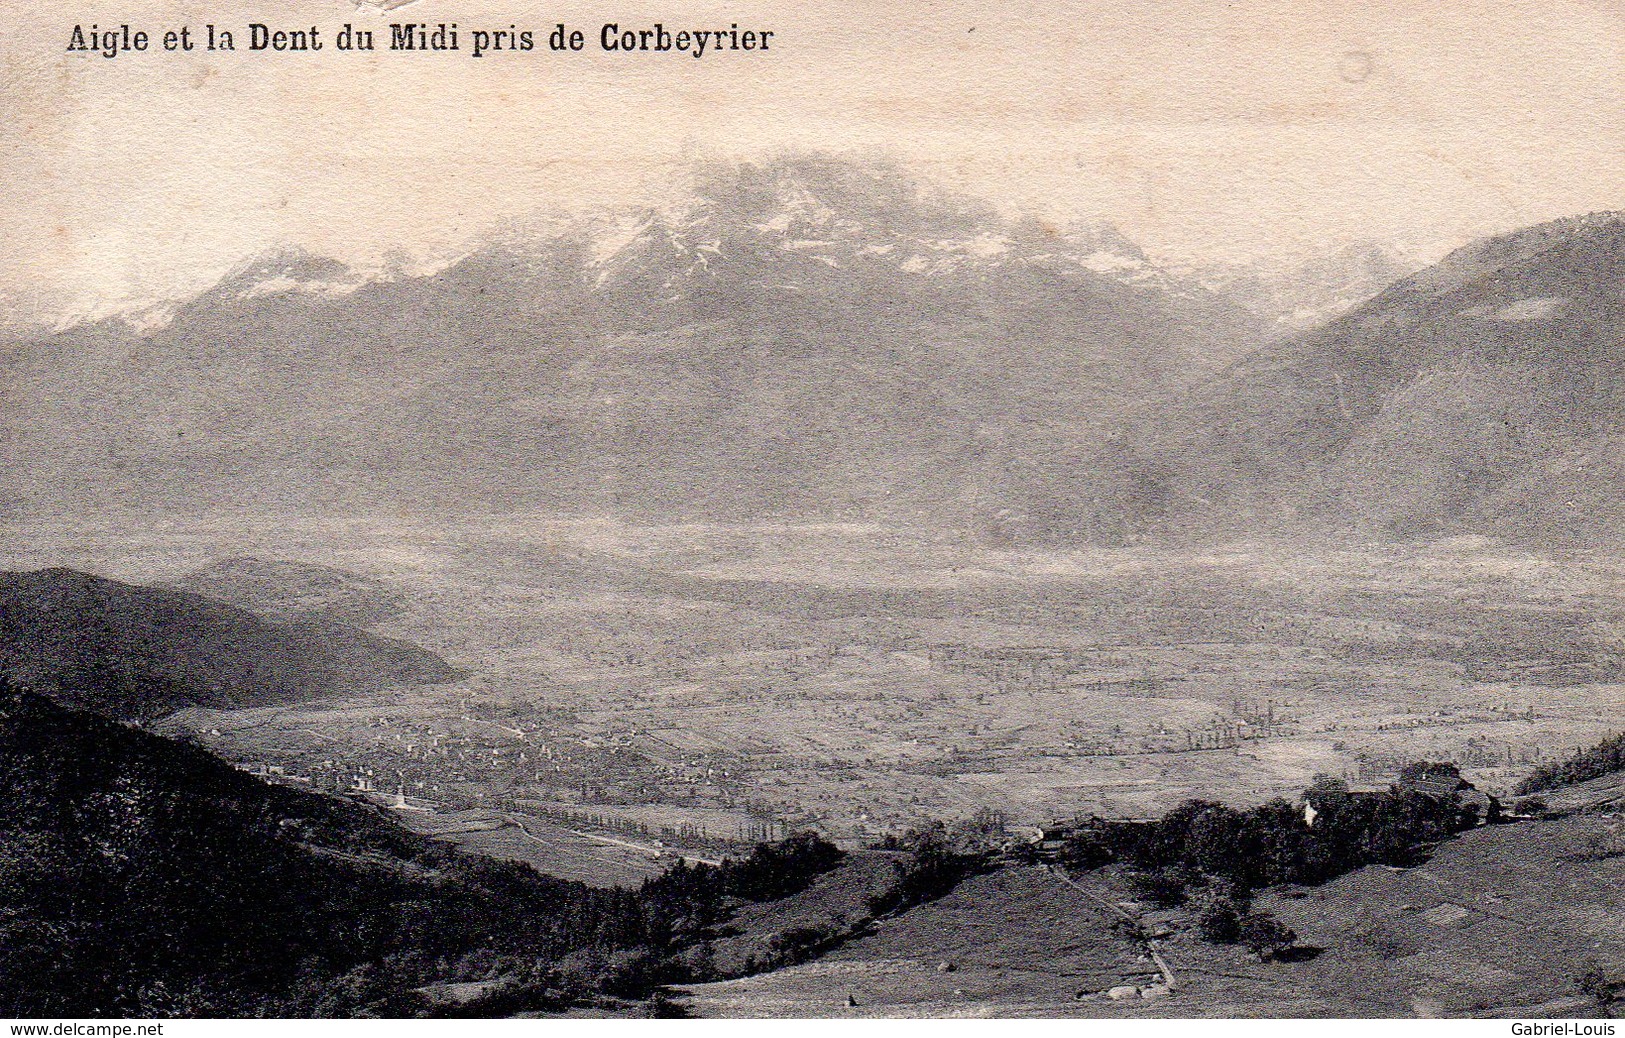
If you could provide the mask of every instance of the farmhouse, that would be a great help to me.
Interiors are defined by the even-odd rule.
[[[1091,831],[1107,825],[1118,828],[1156,825],[1159,820],[1150,818],[1129,818],[1105,820],[1095,818],[1087,820],[1056,821],[1033,829],[1025,845],[1039,860],[1057,861],[1064,855],[1069,843]]]
[[[1074,834],[1077,828],[1074,824],[1065,824],[1058,823],[1040,827],[1029,841],[1029,845],[1042,859],[1051,860],[1059,857],[1065,849],[1067,842]]]
[[[1397,788],[1410,790],[1441,799],[1452,799],[1461,806],[1464,813],[1471,813],[1479,826],[1495,821],[1501,816],[1501,804],[1497,798],[1478,789],[1470,781],[1441,769],[1425,771],[1419,774],[1402,774],[1397,784]]]

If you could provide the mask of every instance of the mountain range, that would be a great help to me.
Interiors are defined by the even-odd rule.
[[[1153,536],[1214,537],[1255,530],[1354,530],[1404,537],[1460,530],[1520,536],[1605,528],[1619,478],[1613,467],[1621,218],[1603,213],[1476,242],[1422,271],[1369,246],[1334,251],[1298,272],[1183,270],[1158,264],[1109,225],[1056,226],[925,187],[887,166],[808,155],[753,164],[699,166],[684,204],[555,222],[510,235],[432,273],[364,275],[298,251],[264,255],[149,324],[107,318],[13,348],[0,357],[8,405],[0,419],[4,502],[15,515],[402,510],[430,514],[555,510],[646,518],[878,521],[972,530],[992,541],[1121,543]]]
[[[704,170],[686,207],[575,222],[482,249],[431,275],[362,280],[337,263],[294,252],[262,256],[145,330],[112,318],[13,350],[7,360],[6,454],[15,495],[33,510],[285,510],[389,504],[421,510],[510,510],[542,507],[737,518],[771,515],[947,521],[996,512],[1010,476],[1035,452],[1092,440],[1128,403],[1183,388],[1259,329],[1258,318],[1203,289],[1177,287],[1110,228],[1059,228],[1008,219],[970,200],[931,193],[890,170],[820,159]]]
[[[1284,263],[1241,262],[1172,264],[1172,273],[1220,295],[1264,319],[1283,334],[1318,326],[1375,296],[1391,284],[1423,266],[1404,253],[1372,242],[1357,242]]]

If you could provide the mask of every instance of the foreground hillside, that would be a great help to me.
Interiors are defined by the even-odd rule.
[[[516,950],[528,942],[502,924],[503,909],[539,895],[570,896],[563,883],[551,888],[520,872],[461,862],[344,800],[264,785],[198,750],[76,712],[8,688],[0,702],[0,835],[6,909],[0,924],[0,1013],[9,1016],[192,1013],[218,1016],[278,1009],[346,1013],[389,993],[366,977],[341,978],[358,967],[413,948],[420,954],[463,956],[478,950]]]
[[[1103,989],[1129,978],[1145,979],[1155,973],[1134,941],[1115,927],[1110,910],[1037,868],[1010,868],[972,877],[946,896],[875,925],[869,934],[844,944],[818,960],[777,971],[711,984],[683,986],[684,1004],[697,1015],[709,1017],[898,1016],[1050,1016],[1078,1012],[1077,991]]]
[[[138,587],[59,567],[37,571],[0,573],[0,662],[15,678],[46,691],[66,703],[125,718],[148,718],[190,706],[231,708],[294,702],[334,693],[450,680],[456,674],[440,657],[418,647],[319,618],[294,617],[277,624],[240,608],[186,591]]]
[[[474,856],[408,833],[375,810],[346,799],[262,783],[201,751],[0,685],[0,1016],[278,1016],[419,1015],[435,1011],[435,993],[457,984],[501,990],[502,1000],[467,1009],[485,1015],[568,1007],[609,997],[640,999],[681,965],[680,955],[737,907],[790,896],[842,859],[834,846],[806,836],[769,846],[725,867],[680,868],[635,890],[598,890]]]
[[[1617,820],[1579,817],[1479,828],[1441,846],[1416,868],[1367,867],[1317,887],[1284,887],[1261,896],[1256,903],[1298,934],[1298,950],[1283,961],[1261,962],[1241,948],[1202,940],[1187,909],[1157,910],[1141,901],[1119,873],[1079,873],[1068,881],[1040,866],[1014,866],[970,880],[949,896],[890,920],[817,961],[758,976],[685,988],[687,1007],[703,1016],[1074,1016],[1228,1017],[1587,1016],[1597,1013],[1594,998],[1580,989],[1586,971],[1599,967],[1615,983],[1625,954],[1625,857]],[[1119,986],[1161,993],[1158,967],[1125,937],[1113,904],[1138,916],[1176,978],[1174,993],[1113,1000],[1104,993]]]

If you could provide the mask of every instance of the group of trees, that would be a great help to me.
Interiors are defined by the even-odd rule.
[[[1298,935],[1266,912],[1253,910],[1251,892],[1223,879],[1205,877],[1190,897],[1194,904],[1197,928],[1204,938],[1215,943],[1242,944],[1262,959],[1276,958],[1294,945]]]
[[[1113,862],[1130,866],[1137,895],[1160,906],[1191,905],[1200,931],[1211,940],[1245,944],[1266,958],[1290,946],[1295,935],[1268,915],[1250,910],[1253,891],[1280,884],[1318,884],[1370,863],[1409,864],[1422,847],[1446,839],[1472,823],[1472,816],[1452,797],[1429,794],[1398,786],[1381,793],[1355,795],[1339,780],[1322,776],[1304,793],[1301,804],[1279,798],[1245,811],[1201,799],[1188,800],[1151,823],[1093,819],[1070,836],[1061,858],[1073,868],[1094,869]]]
[[[677,863],[663,875],[645,881],[634,896],[653,944],[670,945],[697,939],[724,917],[729,907],[741,901],[770,901],[786,897],[806,887],[815,877],[833,868],[845,855],[831,843],[812,832],[800,832],[775,843],[760,844],[744,858],[723,860],[721,865]]]
[[[984,866],[997,845],[988,843],[991,833],[1004,834],[1004,819],[996,814],[981,812],[973,819],[946,825],[940,821],[916,827],[901,835],[889,835],[876,845],[877,849],[908,852],[908,857],[894,863],[897,873],[896,881],[884,892],[871,897],[868,906],[872,915],[879,916],[900,911],[947,894],[966,878]]]
[[[1625,732],[1606,740],[1595,746],[1578,752],[1567,760],[1539,767],[1519,783],[1514,792],[1520,796],[1569,786],[1625,770]]]
[[[1450,799],[1399,788],[1380,793],[1355,796],[1339,780],[1322,778],[1304,794],[1304,803],[1315,810],[1313,823],[1306,822],[1304,806],[1279,798],[1245,811],[1200,799],[1187,800],[1153,823],[1095,820],[1077,830],[1066,849],[1065,860],[1080,868],[1094,868],[1117,860],[1144,871],[1165,873],[1165,882],[1181,885],[1178,876],[1216,875],[1248,890],[1286,883],[1319,883],[1370,863],[1404,864],[1412,858],[1419,846],[1443,840],[1464,827],[1463,810]]]

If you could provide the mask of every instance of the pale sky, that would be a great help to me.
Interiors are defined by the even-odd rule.
[[[82,0],[6,0],[0,26],[0,174],[8,199],[0,224],[0,305],[53,316],[198,290],[246,255],[283,243],[357,262],[391,251],[452,253],[517,215],[658,198],[681,161],[810,149],[887,155],[934,181],[1053,218],[1109,219],[1157,255],[1275,260],[1360,239],[1400,245],[1429,257],[1473,237],[1578,212],[1625,208],[1625,4],[1617,0],[1355,2],[1081,2],[677,0],[416,0],[387,13],[353,0]],[[158,53],[161,31],[187,24],[236,28],[240,49],[250,21],[334,31],[346,21],[386,34],[389,21],[456,22],[466,50],[455,54],[355,53]],[[594,42],[601,23],[772,29],[769,53],[604,55]],[[518,27],[544,33],[559,20],[587,31],[586,52],[467,55],[472,30]],[[64,53],[74,22],[147,28],[153,49],[112,58]]]

